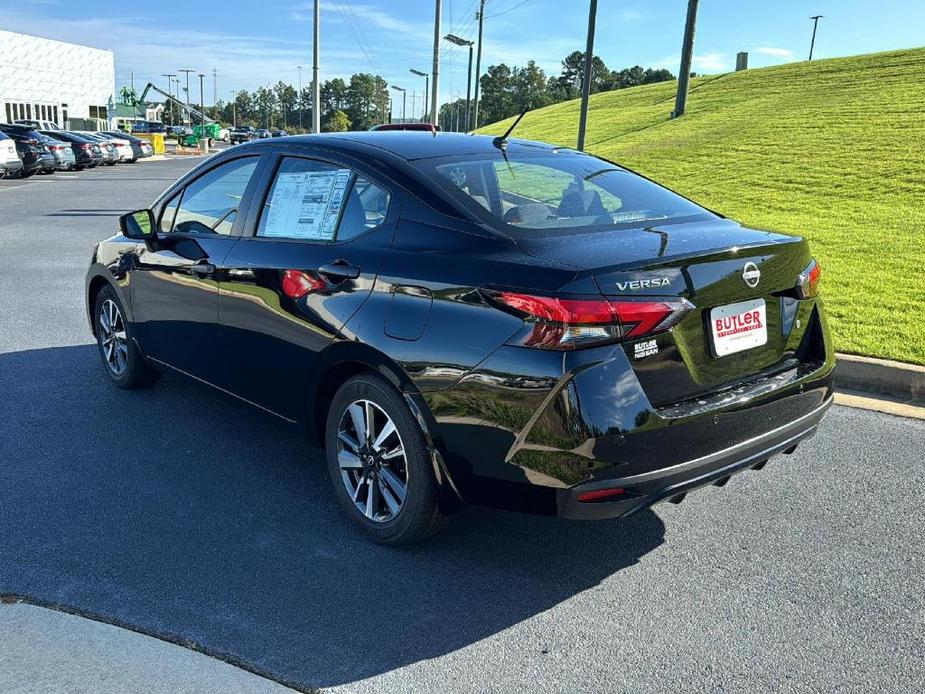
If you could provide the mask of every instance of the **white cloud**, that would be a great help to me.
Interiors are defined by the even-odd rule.
[[[700,73],[720,73],[729,71],[731,67],[725,54],[716,52],[701,54],[695,54],[692,59],[692,71]],[[653,67],[670,69],[674,74],[678,71],[680,63],[680,56],[669,56],[653,63]]]
[[[782,59],[793,59],[793,53],[790,49],[766,46],[753,49],[754,53],[762,54]]]

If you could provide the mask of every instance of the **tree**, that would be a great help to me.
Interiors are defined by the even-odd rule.
[[[276,98],[275,94],[272,90],[265,87],[260,87],[255,91],[254,102],[254,109],[255,107],[254,119],[258,125],[261,125],[266,128],[270,128],[273,123],[273,116],[276,106]]]
[[[515,108],[512,101],[512,93],[513,81],[511,69],[507,65],[503,64],[490,66],[480,80],[479,125],[495,122],[503,119],[513,114]]]
[[[325,122],[323,125],[323,130],[330,132],[344,132],[351,129],[351,122],[347,114],[341,110],[335,110]]]
[[[274,94],[277,105],[278,121],[285,128],[289,127],[292,117],[297,115],[297,104],[298,94],[296,89],[290,85],[283,82],[279,81],[273,89]]]

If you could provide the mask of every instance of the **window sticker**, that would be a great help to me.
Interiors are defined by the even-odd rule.
[[[351,174],[349,168],[318,171],[280,172],[276,179],[266,211],[267,219],[261,235],[268,237],[282,237],[312,240],[332,240]]]

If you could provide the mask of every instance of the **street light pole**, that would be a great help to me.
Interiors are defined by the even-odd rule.
[[[200,143],[205,153],[208,153],[209,149],[208,138],[205,128],[204,98],[204,90],[203,85],[204,73],[198,73],[200,84],[200,125],[201,129],[200,138]]]
[[[473,50],[474,42],[462,38],[453,34],[447,34],[444,39],[458,46],[467,46],[469,54],[468,63],[467,78],[466,107],[464,123],[465,131],[470,131],[471,99],[472,73]]]
[[[686,107],[686,101],[688,93],[694,41],[696,18],[699,0],[688,0],[688,6],[682,50],[675,109],[671,116],[677,118],[684,114]]]
[[[823,18],[823,15],[819,15],[810,17],[814,22],[813,32],[812,34],[811,45],[809,53],[809,61],[811,61],[813,53],[814,45],[818,23],[819,19]]]
[[[432,71],[433,77],[432,90],[430,102],[430,121],[436,125],[438,117],[440,62],[439,43],[441,34],[442,16],[442,0],[436,0],[435,7],[435,24],[433,48],[433,58]]]
[[[185,95],[186,99],[186,114],[188,119],[190,123],[192,123],[192,119],[189,112],[189,74],[195,72],[195,70],[189,69],[179,69],[177,73],[184,73],[186,77]]]
[[[402,123],[406,122],[406,113],[407,91],[406,89],[392,84],[391,88],[394,90],[402,93],[402,117],[401,121]]]
[[[172,97],[173,78],[177,76],[174,74],[163,74],[161,76],[168,77],[168,95]],[[174,119],[174,109],[175,111],[173,100],[169,104],[170,108],[171,124],[176,124],[173,123]]]
[[[413,68],[409,71],[415,75],[425,78],[425,89],[423,97],[422,122],[427,118],[427,96],[429,89],[429,74]],[[414,110],[414,99],[412,99],[412,107]]]
[[[474,106],[473,111],[473,121],[470,125],[470,129],[476,129],[478,126],[478,119],[480,70],[482,51],[484,10],[486,0],[480,0],[480,9],[478,13],[479,26],[478,31],[478,45],[476,62]]]
[[[588,28],[584,65],[580,117],[577,144],[578,151],[583,151],[585,146],[585,139],[590,91],[593,65],[593,53],[597,6],[597,0],[590,0]]]
[[[236,116],[236,96],[239,91],[232,90],[231,94],[232,94],[233,119],[233,127],[237,127]]]
[[[314,0],[314,22],[313,45],[313,81],[312,110],[313,132],[320,133],[320,70],[319,66],[320,52],[320,0]]]
[[[297,65],[298,73],[299,95],[298,97],[299,113],[299,126],[300,132],[303,128],[302,113],[302,65]]]

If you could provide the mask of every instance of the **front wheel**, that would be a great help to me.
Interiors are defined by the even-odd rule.
[[[100,291],[95,304],[94,319],[99,354],[108,375],[116,386],[125,389],[132,389],[147,386],[155,380],[157,374],[145,360],[132,338],[130,325],[126,319],[121,302],[112,287],[107,286]]]
[[[331,481],[340,504],[352,521],[372,539],[383,544],[400,545],[414,543],[433,534],[443,527],[446,517],[440,512],[437,501],[437,489],[429,454],[420,428],[401,396],[387,381],[375,374],[362,374],[347,381],[338,391],[331,403],[326,424],[326,454]]]

